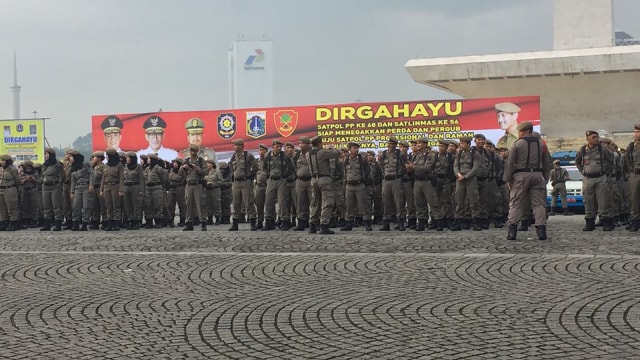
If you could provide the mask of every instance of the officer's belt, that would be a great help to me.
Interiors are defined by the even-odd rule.
[[[0,186],[0,189],[6,189],[16,187],[15,185],[10,185],[12,186]]]
[[[394,175],[390,175],[388,176],[384,176],[384,180],[386,181],[390,181],[398,179],[400,179],[400,177]]]
[[[147,182],[146,185],[148,187],[158,186],[162,184],[159,182]]]
[[[524,168],[522,169],[516,169],[515,168],[514,173],[527,172],[541,172],[544,170],[540,168]]]
[[[362,181],[360,180],[347,181],[349,180],[345,181],[347,185],[358,185],[362,183]]]
[[[417,181],[426,181],[427,179],[427,177],[422,177],[416,176],[415,179]]]
[[[55,185],[61,183],[58,181],[43,181],[43,185]]]
[[[139,185],[139,182],[125,182],[125,186]]]
[[[487,180],[487,177],[484,177],[476,176],[476,180],[478,181],[482,181]]]
[[[266,178],[274,181],[278,181],[282,179],[282,177],[276,176],[270,176]]]
[[[169,187],[170,189],[181,188],[184,186],[180,185],[170,185]]]
[[[311,176],[300,176],[296,178],[298,179],[296,180],[307,181],[311,180]]]
[[[312,178],[319,178],[330,177],[330,175],[313,175]]]
[[[105,182],[106,185],[117,185],[120,183],[118,182]]]
[[[236,182],[239,182],[249,180],[251,180],[251,177],[248,177],[244,176],[242,177],[238,177],[234,178],[235,183]]]
[[[447,178],[450,177],[446,174],[437,174],[435,175],[439,178]]]
[[[194,180],[189,180],[188,182],[187,180],[187,185],[191,186],[200,185],[200,181]]]
[[[604,173],[600,172],[601,173],[587,174],[585,172],[584,176],[588,178],[598,178],[605,175]]]

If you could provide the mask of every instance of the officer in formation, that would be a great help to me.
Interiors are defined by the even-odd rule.
[[[55,150],[48,147],[45,151],[45,160],[42,167],[42,190],[43,198],[42,202],[44,219],[43,226],[40,230],[45,231],[52,230],[53,224],[53,231],[61,231],[64,216],[63,211],[63,190],[62,186],[65,181],[65,173],[63,164],[57,161]]]
[[[634,232],[640,230],[640,123],[634,126],[633,134],[634,140],[626,147],[623,159],[624,174],[628,179],[628,197],[623,197],[623,199],[629,199],[630,207],[630,214],[629,218],[630,224],[628,229]]]
[[[70,180],[70,196],[72,203],[72,231],[87,231],[91,218],[93,210],[93,194],[95,190],[92,184],[95,182],[95,176],[93,168],[89,162],[85,162],[85,156],[74,150],[70,151],[70,170],[69,174]]]
[[[344,231],[351,231],[353,227],[356,215],[363,217],[366,231],[372,231],[371,220],[371,209],[370,196],[366,187],[373,185],[373,177],[371,173],[371,169],[366,158],[366,155],[359,152],[360,145],[354,142],[348,143],[349,154],[344,160],[346,192],[345,196],[346,214],[345,216],[346,224],[339,230]]]
[[[241,209],[243,206],[249,219],[251,230],[257,230],[256,219],[257,218],[254,194],[253,185],[254,180],[258,171],[258,165],[254,155],[244,149],[244,141],[240,139],[232,141],[235,147],[235,151],[229,162],[232,184],[233,219],[233,223],[229,230],[232,231],[237,231],[241,216]]]
[[[185,184],[186,216],[185,223],[183,231],[191,231],[200,223],[202,231],[207,231],[206,222],[203,217],[202,206],[204,194],[203,191],[203,180],[207,172],[204,159],[198,156],[200,149],[198,145],[190,145],[190,156],[184,159],[181,167],[179,173],[184,179]]]
[[[256,175],[255,188],[255,199],[257,219],[256,229],[262,229],[265,217],[265,207],[267,184],[268,175],[267,170],[263,165],[269,148],[263,144],[259,144],[258,151],[258,159],[256,160],[258,168]]]
[[[221,190],[220,192],[221,176],[219,171],[217,168],[217,162],[213,159],[210,158],[206,160],[207,172],[204,179],[205,181],[205,204],[207,208],[207,216],[206,225],[215,225],[214,218],[219,219],[221,216]]]
[[[13,166],[13,161],[10,155],[6,154],[1,154],[0,159],[0,230],[10,231],[14,231],[18,230],[18,222],[19,218],[18,209],[18,195],[21,185],[21,179],[19,174],[17,168]]]

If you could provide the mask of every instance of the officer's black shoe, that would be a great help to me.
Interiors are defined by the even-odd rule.
[[[69,230],[73,228],[73,224],[72,221],[68,220],[66,220],[62,226],[62,229],[67,230]]]
[[[520,225],[517,230],[520,231],[528,231],[528,229],[531,223],[529,219],[526,219],[521,221]]]
[[[435,220],[434,219],[430,219],[432,220],[428,223],[428,229],[432,230],[435,229],[436,229],[437,225]]]
[[[554,216],[556,215],[556,211],[555,207],[550,207],[549,212],[548,210],[548,215],[550,216]]]
[[[319,234],[335,234],[335,232],[331,230],[330,229],[328,225],[322,225],[321,223]]]
[[[72,224],[71,230],[74,231],[79,231],[79,227],[80,223],[79,221],[73,221]]]
[[[632,222],[631,220],[630,226],[628,230],[632,232],[637,232],[640,228],[640,220],[633,220]]]
[[[298,219],[298,221],[297,226],[292,230],[297,231],[304,231],[308,226],[308,220],[304,219]]]
[[[88,229],[88,222],[82,222],[80,226],[79,231],[87,231]]]
[[[193,231],[194,229],[193,224],[190,222],[186,222],[183,229],[181,230],[184,231]]]
[[[603,226],[603,219],[599,216],[598,215],[598,220],[595,224],[596,228],[597,227]]]
[[[230,216],[225,216],[224,218],[223,216],[222,224],[231,224]]]
[[[227,230],[230,231],[238,231],[238,219],[233,218],[233,222],[232,226]]]
[[[536,232],[539,240],[547,240],[546,225],[537,225],[536,228]]]
[[[329,224],[327,225],[329,228],[333,228],[337,227],[337,218],[333,217],[330,220]]]
[[[256,230],[258,230],[263,229],[264,221],[262,220],[256,220]]]
[[[29,223],[29,228],[35,228],[39,227],[37,220],[31,220]]]
[[[131,228],[131,230],[139,230],[140,228],[140,222],[137,220],[132,220],[131,223],[132,223]]]
[[[208,216],[207,218],[206,225],[214,225],[213,216]]]
[[[352,231],[353,227],[353,226],[351,222],[346,222],[346,224],[340,228],[340,231]]]
[[[417,222],[415,230],[418,231],[424,231],[425,229],[425,224],[426,220],[422,219],[418,219]]]
[[[256,219],[254,218],[250,218],[252,219],[249,219],[250,226],[250,230],[253,231],[259,230],[258,229],[258,225],[256,223]]]
[[[164,226],[164,219],[162,218],[156,218],[155,221],[155,228],[163,228]]]
[[[204,222],[202,222],[201,225],[201,231],[207,231],[207,224]]]
[[[388,220],[384,220],[382,228],[379,229],[379,231],[390,231],[390,221]]]
[[[501,216],[499,216],[494,219],[494,228],[500,228],[504,227],[504,218]]]
[[[368,231],[372,231],[372,221],[370,220],[365,220],[364,222],[365,226],[365,230]]]
[[[273,230],[276,228],[275,221],[276,220],[268,219],[266,221],[265,219],[265,224],[262,230],[263,231],[268,231]]]
[[[110,231],[120,231],[120,221],[118,220],[115,220],[111,221]],[[54,230],[55,232],[55,229]]]
[[[480,220],[480,224],[481,228],[486,230],[489,229],[489,222],[490,224],[489,218],[482,218],[478,220]]]
[[[583,231],[594,231],[595,229],[595,218],[585,218],[585,222],[586,224],[584,228],[583,227]]]
[[[469,230],[471,227],[471,219],[462,219],[461,222],[461,228],[464,230]]]
[[[363,217],[355,217],[354,223],[353,226],[355,227],[359,227],[363,226],[364,222],[364,221]]]
[[[343,218],[338,218],[337,222],[336,223],[336,227],[341,227],[345,225],[346,224],[346,220]]]
[[[563,214],[564,216],[568,216],[572,215],[572,213],[568,208],[564,208],[563,210]]]
[[[217,216],[215,221],[214,225],[218,225],[222,224],[222,218],[221,216]]]
[[[147,229],[152,229],[154,227],[153,224],[153,219],[151,218],[145,218],[145,224],[144,228]]]
[[[404,221],[400,220],[401,221],[398,221],[397,225],[397,229],[400,231],[404,231],[406,230],[405,226]]]
[[[621,224],[624,225],[628,225],[630,223],[629,220],[628,213],[627,215],[626,213],[621,215]]]
[[[451,221],[449,227],[450,231],[461,231],[462,229],[461,224],[461,220],[459,219],[453,219],[455,220]]]
[[[436,229],[436,231],[443,231],[447,224],[447,220],[443,218],[444,219],[441,219],[437,220]]]
[[[518,225],[516,224],[509,224],[508,227],[508,231],[507,240],[516,240],[517,236],[518,229]]]
[[[8,221],[0,221],[0,231],[6,231],[7,227],[8,227],[9,223]]]
[[[176,225],[180,226],[184,226],[185,224],[185,216],[179,216],[179,223]]]
[[[55,220],[55,224],[52,230],[55,231],[62,231],[62,220]]]
[[[472,221],[472,227],[473,231],[480,231],[483,229],[481,223],[482,225],[482,219],[480,218],[474,218]]]
[[[92,221],[90,225],[89,224],[89,229],[94,230],[99,230],[100,226],[100,221]]]
[[[409,229],[414,230],[416,230],[417,224],[417,219],[413,218],[409,218],[408,221],[408,225]]]
[[[175,226],[175,221],[171,220],[173,221],[168,222],[169,227],[171,228],[175,228],[176,224]]]
[[[614,220],[613,218],[604,218],[602,219],[603,227],[603,231],[613,231],[615,227]]]
[[[317,232],[319,225],[320,224],[314,223],[310,223],[309,229],[308,233],[311,234],[315,234]]]
[[[6,229],[6,231],[17,231],[18,229],[18,225],[16,221],[10,221]]]
[[[200,221],[199,217],[195,217],[193,221],[193,225],[196,226],[200,225]]]
[[[287,230],[291,229],[292,225],[290,220],[283,220],[281,224],[280,229],[282,231],[289,231]]]

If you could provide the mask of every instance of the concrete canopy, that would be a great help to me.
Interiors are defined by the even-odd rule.
[[[630,131],[640,116],[640,46],[623,46],[531,52],[506,54],[409,60],[405,66],[411,77],[417,82],[468,98],[527,95],[539,95],[541,99],[542,132],[554,136],[579,136],[586,129],[606,130],[612,132]]]

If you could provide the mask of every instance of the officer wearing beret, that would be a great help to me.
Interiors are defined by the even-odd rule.
[[[2,154],[0,157],[0,199],[2,199],[4,206],[0,206],[0,230],[15,231],[19,228],[18,222],[19,218],[18,207],[18,196],[21,186],[21,179],[19,174],[17,168],[13,166],[13,160],[9,154]]]
[[[635,232],[640,229],[640,123],[634,125],[633,134],[634,140],[628,144],[624,152],[624,161],[623,165],[625,173],[628,177],[628,185],[630,205],[630,215],[629,220],[630,222],[628,230]]]
[[[450,230],[457,231],[463,229],[469,229],[473,223],[473,230],[477,231],[482,230],[479,220],[480,216],[479,207],[479,196],[476,176],[482,162],[481,153],[471,151],[471,145],[472,137],[464,136],[459,138],[459,147],[454,162],[454,172],[456,175],[456,185],[455,200],[456,206],[454,223]]]
[[[390,231],[390,222],[394,214],[397,218],[398,230],[405,231],[403,215],[404,215],[405,199],[402,179],[406,172],[407,156],[399,149],[397,149],[398,141],[394,136],[388,138],[387,149],[382,152],[381,159],[381,164],[383,171],[383,199],[384,207],[383,226],[380,231]]]
[[[556,207],[557,197],[560,196],[561,204],[564,214],[568,216],[567,200],[566,193],[566,189],[565,182],[570,179],[569,176],[568,171],[560,166],[560,160],[553,160],[553,168],[549,176],[549,179],[553,188],[551,194],[551,200],[549,212],[550,217],[556,215]]]
[[[255,188],[255,202],[256,206],[257,218],[256,229],[263,229],[265,207],[266,193],[268,173],[263,167],[264,162],[266,155],[268,151],[268,147],[264,144],[259,144],[258,149],[258,153],[259,155],[257,161],[258,166],[258,170],[256,175]]]
[[[287,194],[287,179],[294,179],[295,172],[292,159],[282,151],[283,142],[275,138],[272,142],[272,150],[268,152],[262,164],[262,171],[267,174],[267,183],[265,205],[265,224],[263,230],[274,230],[276,227],[276,200],[278,204],[278,217],[282,221],[281,230],[285,231],[291,229],[290,209],[289,200]]]
[[[296,173],[296,183],[295,188],[296,198],[296,206],[298,218],[297,226],[294,229],[294,231],[303,231],[309,227],[309,212],[312,196],[311,180],[312,176],[310,166],[307,159],[307,154],[311,148],[311,139],[306,136],[299,137],[300,147],[300,152],[297,152],[294,156],[293,161]]]
[[[542,140],[538,137],[533,136],[533,125],[529,122],[523,122],[517,127],[520,138],[510,148],[504,172],[504,180],[510,189],[510,202],[508,220],[509,227],[507,240],[516,240],[518,224],[525,210],[529,208],[525,199],[529,199],[530,206],[532,207],[536,225],[536,230],[539,240],[546,240],[546,184],[552,167],[548,149]]]
[[[499,125],[501,129],[505,131],[505,134],[498,140],[497,147],[503,147],[510,148],[513,143],[518,139],[517,122],[519,112],[521,111],[521,108],[514,104],[509,102],[495,104],[498,125]]]
[[[198,156],[203,158],[205,160],[214,160],[216,165],[216,169],[218,169],[218,159],[216,153],[212,148],[202,146],[203,136],[205,125],[204,121],[199,118],[195,117],[188,119],[185,123],[185,128],[187,132],[187,138],[189,145],[194,144],[200,146],[200,151]],[[187,156],[189,155],[189,149],[188,147],[182,151],[181,154]]]
[[[122,120],[118,117],[114,115],[109,115],[102,120],[101,126],[104,136],[106,147],[113,148],[117,151],[122,151],[120,147],[120,143],[122,139],[122,132],[123,124]]]
[[[587,143],[578,150],[575,161],[576,166],[583,176],[583,192],[585,208],[585,220],[586,224],[582,231],[591,231],[595,230],[595,217],[599,216],[603,226],[603,231],[612,231],[615,226],[609,203],[609,188],[608,177],[612,175],[613,171],[613,156],[609,148],[599,143],[599,135],[597,131],[591,130],[585,132]]]
[[[145,129],[145,138],[149,145],[146,149],[139,150],[137,153],[138,157],[143,154],[156,153],[160,159],[175,159],[178,155],[177,151],[167,148],[162,145],[165,130],[167,125],[164,119],[157,115],[153,115],[147,118],[143,124],[143,128]]]
[[[331,176],[331,160],[338,160],[341,155],[341,151],[336,149],[328,149],[323,147],[322,136],[316,136],[310,140],[312,147],[310,151],[306,153],[307,162],[309,163],[312,176],[311,182],[312,192],[312,197],[310,207],[310,222],[309,233],[315,233],[319,231],[320,234],[335,234],[329,227],[329,224],[335,208],[335,190]]]

